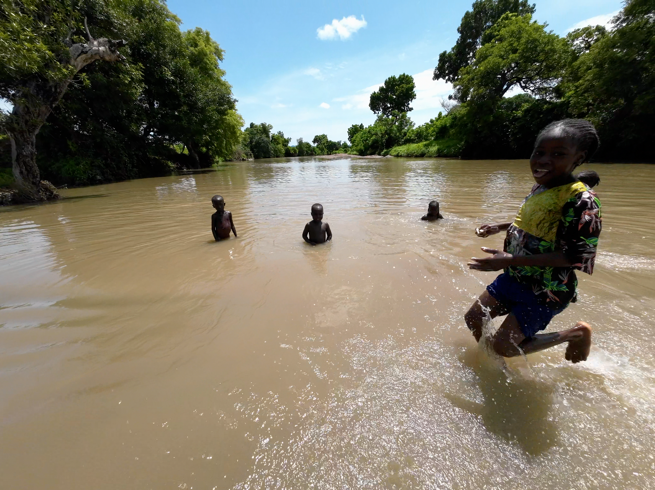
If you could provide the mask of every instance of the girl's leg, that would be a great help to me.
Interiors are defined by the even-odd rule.
[[[465,315],[465,320],[468,327],[473,333],[475,338],[478,343],[482,335],[483,327],[489,320],[501,315],[506,314],[507,310],[494,298],[485,290],[479,298],[473,304]]]
[[[548,334],[538,334],[531,338],[526,338],[521,331],[518,321],[514,315],[510,313],[492,339],[492,345],[495,352],[504,357],[512,357],[520,354],[519,348],[526,354],[532,353],[547,349],[565,342],[569,343],[564,357],[574,363],[586,360],[589,354],[591,345],[591,327],[583,322],[578,322],[572,329]]]

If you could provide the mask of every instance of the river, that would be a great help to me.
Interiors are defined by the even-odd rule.
[[[655,478],[655,346],[652,339],[655,314],[655,229],[646,213],[655,206],[655,165],[589,165],[600,173],[604,221],[594,276],[580,275],[580,300],[554,319],[548,331],[566,328],[583,319],[593,325],[593,348],[588,362],[572,365],[564,360],[564,346],[502,364],[477,346],[463,321],[463,313],[496,275],[468,270],[465,263],[484,246],[502,246],[502,236],[478,239],[473,232],[480,223],[511,220],[533,183],[527,161],[470,161],[383,158],[342,160],[285,159],[228,164],[219,170],[66,190],[58,203],[0,209],[0,489],[111,489],[408,488],[423,489],[516,488],[650,488]],[[310,247],[300,237],[314,202],[321,202],[335,238],[326,246]],[[223,195],[240,237],[214,243],[210,230],[212,195]],[[439,199],[444,220],[430,223],[419,220],[431,199]]]

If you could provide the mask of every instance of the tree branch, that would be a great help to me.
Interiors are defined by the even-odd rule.
[[[91,35],[87,24],[87,19],[85,16],[84,21],[84,23],[86,30],[88,38],[89,41],[92,42],[94,41],[94,39]]]
[[[87,44],[79,43],[70,47],[71,63],[78,72],[87,65],[97,60],[101,60],[111,62],[122,61],[126,59],[118,52],[118,48],[125,46],[127,42],[123,40],[111,40],[104,38],[94,39]]]

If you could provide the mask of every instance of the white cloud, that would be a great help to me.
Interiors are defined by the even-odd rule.
[[[336,98],[335,97],[334,101],[341,102],[346,102],[342,105],[342,109],[346,110],[355,109],[369,109],[369,102],[371,93],[379,89],[382,84],[376,84],[363,89],[358,93],[354,95],[347,96]]]
[[[353,14],[352,16],[342,18],[341,20],[334,19],[331,24],[327,24],[317,29],[317,37],[322,40],[334,40],[338,38],[344,40],[350,38],[352,34],[356,32],[360,29],[366,27],[367,23],[363,16],[362,16],[361,20],[356,18]]]
[[[312,67],[310,67],[303,72],[303,74],[314,77],[318,80],[323,80],[324,76],[320,69]]]
[[[441,103],[442,99],[447,97],[453,90],[452,84],[441,80],[434,81],[432,78],[433,74],[433,69],[428,69],[413,76],[415,83],[415,91],[417,96],[412,104],[413,110],[436,109],[442,109]]]
[[[616,16],[620,11],[618,10],[611,13],[595,16],[585,20],[579,22],[567,30],[566,33],[568,33],[574,30],[589,26],[594,26],[598,25],[611,29],[612,26],[611,23],[612,18]]]
[[[324,109],[329,109],[330,107],[330,105],[324,102],[319,105],[319,107],[320,107]]]
[[[280,109],[285,108],[290,106],[282,103],[276,103],[272,105],[271,108],[276,109]]]

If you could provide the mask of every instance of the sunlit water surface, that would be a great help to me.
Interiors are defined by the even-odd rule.
[[[587,363],[572,365],[564,360],[564,346],[502,365],[477,346],[463,323],[463,313],[496,275],[467,270],[467,258],[480,255],[479,246],[502,246],[502,236],[479,240],[472,231],[479,223],[511,220],[533,183],[526,162],[387,159],[325,161],[292,159],[233,164],[216,171],[69,190],[58,203],[0,210],[0,489],[39,489],[472,488],[650,488],[655,478],[655,344],[652,337],[655,308],[655,232],[648,214],[655,205],[655,167],[642,165],[597,165],[605,220],[595,275],[580,278],[580,300],[555,319],[548,330],[563,329],[584,318],[594,326],[593,351]],[[210,233],[211,195],[223,194],[240,237],[215,244]],[[301,232],[314,202],[322,202],[335,239],[316,248],[302,242]],[[430,199],[439,199],[444,220],[433,224],[420,221]]]

